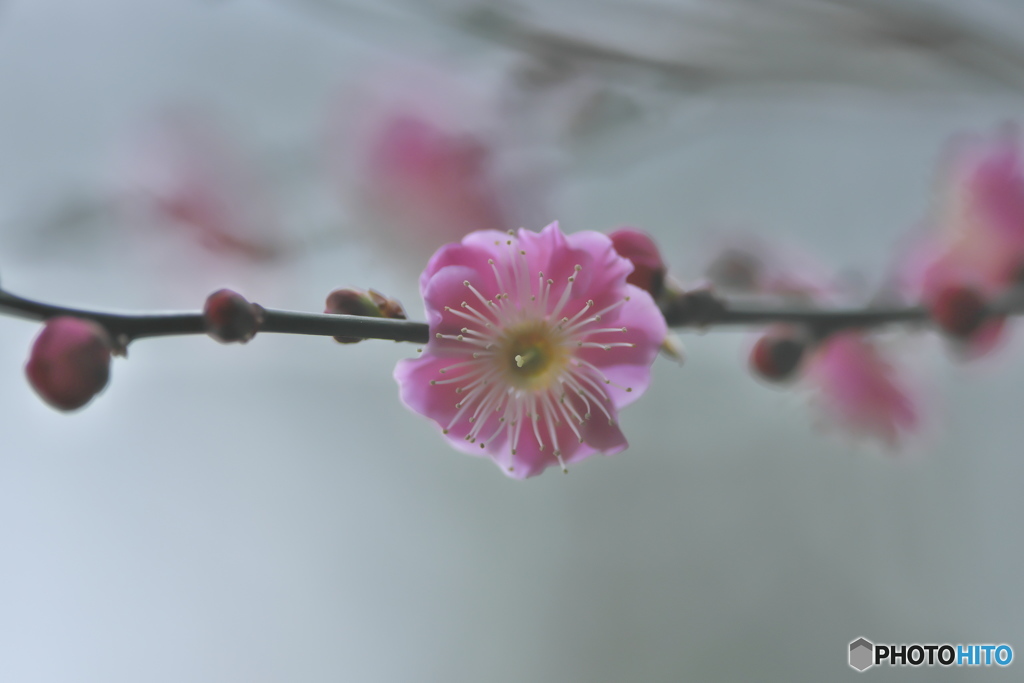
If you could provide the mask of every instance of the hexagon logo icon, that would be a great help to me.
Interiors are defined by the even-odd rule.
[[[849,644],[849,665],[861,673],[873,665],[873,644],[865,639],[861,637]]]

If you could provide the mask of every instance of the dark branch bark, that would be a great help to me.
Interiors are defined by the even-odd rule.
[[[823,309],[815,307],[780,307],[750,304],[743,305],[731,303],[708,290],[696,290],[670,299],[662,305],[662,311],[670,327],[696,327],[758,325],[777,323],[789,323],[802,325],[810,328],[821,337],[841,329],[878,327],[893,324],[918,324],[927,322],[930,316],[925,308],[916,306],[850,309]]]
[[[662,305],[662,312],[669,326],[677,328],[707,328],[721,326],[754,326],[778,323],[787,323],[805,326],[819,337],[844,329],[864,329],[899,324],[916,325],[927,324],[930,319],[928,310],[921,306],[847,309],[803,308],[731,303],[708,290],[697,290],[674,297]],[[140,338],[207,333],[206,324],[202,313],[166,313],[124,314],[100,312],[54,305],[31,300],[0,290],[0,314],[40,321],[59,316],[69,316],[91,320],[103,326],[122,346]],[[264,316],[257,332],[389,340],[425,344],[430,339],[427,323],[394,319],[288,311],[261,308]],[[1024,288],[1010,291],[987,306],[989,316],[1024,315]]]
[[[123,346],[136,339],[151,337],[206,333],[206,324],[202,313],[130,314],[103,313],[54,305],[33,301],[0,290],[0,313],[40,321],[59,316],[67,316],[88,319],[100,324]],[[411,342],[423,344],[428,340],[428,328],[427,324],[401,320],[341,315],[309,313],[264,309],[264,318],[258,332],[353,337]]]

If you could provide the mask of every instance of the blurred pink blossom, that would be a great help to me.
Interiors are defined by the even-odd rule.
[[[488,168],[492,152],[481,139],[449,133],[408,111],[382,120],[377,135],[368,142],[366,164],[360,186],[361,200],[384,221],[409,227],[407,235],[415,239],[427,238],[431,241],[446,241],[459,238],[476,229],[504,229],[508,226],[499,206],[498,193]]]
[[[509,134],[507,115],[481,83],[456,78],[426,66],[403,66],[376,73],[361,85],[351,89],[332,117],[329,144],[331,168],[356,225],[384,241],[389,249],[410,248],[419,259],[446,242],[457,240],[472,231],[486,229],[506,230],[538,218],[545,170],[524,155],[529,145],[515,144]]]
[[[128,181],[131,197],[139,202],[154,224],[181,232],[210,252],[258,260],[268,259],[276,255],[279,227],[275,213],[270,207],[267,194],[250,166],[245,164],[225,133],[221,131],[207,118],[197,113],[176,111],[164,114],[155,121],[134,150],[128,174]]]
[[[840,331],[821,338],[813,329],[788,324],[770,326],[749,346],[748,361],[754,374],[776,383],[792,379],[801,379],[801,385],[814,391],[829,420],[849,432],[875,437],[895,447],[905,435],[918,431],[920,409],[873,336],[861,331]],[[846,285],[816,259],[798,249],[755,238],[738,238],[726,243],[708,268],[708,278],[725,290],[784,301],[793,306],[844,305],[854,298]]]
[[[892,366],[882,355],[875,344],[862,333],[850,331],[830,336],[814,349],[806,363],[805,375],[817,391],[822,406],[832,419],[850,431],[878,438],[892,446],[898,445],[904,435],[917,430],[919,426],[919,413],[917,405]]]
[[[929,233],[911,248],[901,264],[901,278],[910,297],[933,307],[942,295],[953,289],[969,288],[990,299],[1002,293],[1019,282],[1024,270],[1024,168],[1019,138],[1014,130],[1005,129],[988,137],[974,136],[960,140],[952,151],[940,180],[935,212],[929,223]],[[1005,323],[1004,319],[992,319],[981,325],[968,341],[965,350],[969,355],[980,355],[994,348],[1002,340]]]
[[[493,231],[474,232],[436,252],[419,280],[432,336],[421,357],[400,361],[395,370],[402,400],[411,409],[433,420],[455,449],[489,456],[509,477],[532,477],[552,466],[576,462],[598,452],[614,454],[628,447],[617,421],[618,411],[644,393],[650,381],[652,364],[667,331],[665,321],[649,294],[626,282],[633,265],[617,254],[608,236],[588,231],[565,236],[554,222],[539,233],[522,230],[512,234]]]
[[[940,233],[938,258],[932,272],[926,273],[925,289],[930,291],[928,275],[940,280],[952,277],[967,278],[962,284],[973,285],[993,294],[1015,282],[1024,263],[1024,185],[1020,141],[1014,132],[1004,131],[989,138],[973,138],[965,140],[955,149],[940,187],[941,196],[938,214],[935,218]]]

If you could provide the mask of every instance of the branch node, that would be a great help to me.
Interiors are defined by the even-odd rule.
[[[710,289],[698,289],[665,298],[662,304],[662,311],[669,326],[678,327],[706,327],[712,325],[721,319],[727,311],[727,304]]]

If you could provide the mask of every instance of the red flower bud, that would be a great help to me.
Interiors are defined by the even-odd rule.
[[[401,303],[394,299],[389,298],[372,289],[367,291],[353,288],[343,288],[332,291],[327,297],[325,309],[325,313],[332,314],[352,315],[368,317],[379,317],[397,319],[406,319],[406,314]],[[363,339],[356,337],[345,337],[335,336],[335,340],[341,343],[356,343]]]
[[[30,384],[43,400],[56,409],[70,411],[83,407],[106,386],[109,380],[112,343],[105,329],[92,321],[71,317],[58,317],[48,320],[33,345],[30,357],[25,369]]]
[[[957,339],[967,339],[977,332],[988,316],[986,303],[981,294],[972,288],[958,285],[943,287],[930,304],[930,311],[933,321],[943,332]]]
[[[753,347],[750,357],[750,364],[752,371],[766,379],[775,382],[781,382],[792,378],[799,367],[807,345],[802,341],[791,336],[770,331],[760,338]]]
[[[203,314],[208,335],[221,343],[230,343],[235,342],[246,343],[254,337],[262,320],[262,311],[258,306],[247,301],[243,296],[229,289],[221,289],[210,295],[205,302]]]
[[[667,268],[662,259],[658,247],[648,234],[631,228],[622,228],[609,234],[615,249],[619,255],[631,261],[635,269],[627,278],[627,282],[647,291],[657,300],[664,291]]]

